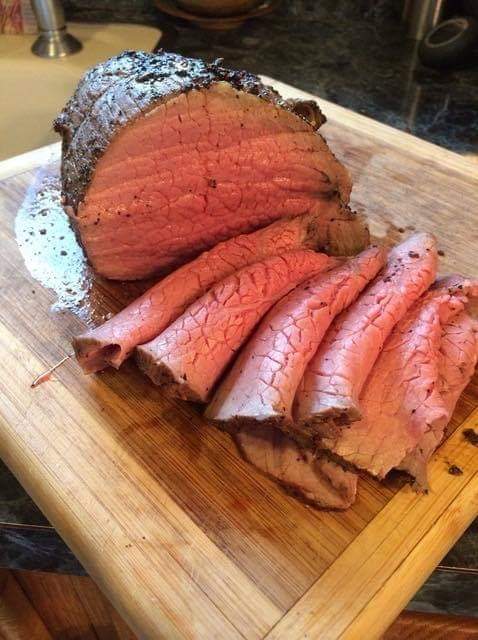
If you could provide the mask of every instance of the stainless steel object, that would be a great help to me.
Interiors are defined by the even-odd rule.
[[[408,23],[408,38],[415,40],[422,40],[425,35],[435,26],[440,22],[445,4],[445,0],[405,0],[402,16],[404,20]]]
[[[48,58],[55,58],[67,56],[77,52],[82,49],[82,44],[73,36],[67,32],[65,18],[63,8],[60,0],[31,0],[32,6],[37,20],[39,31],[39,36],[33,44],[31,48],[32,52],[39,57]]]

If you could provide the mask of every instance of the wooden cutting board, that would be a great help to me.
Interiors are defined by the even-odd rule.
[[[0,390],[0,454],[58,530],[96,581],[141,638],[234,638],[288,640],[299,638],[378,638],[478,513],[478,449],[464,438],[462,430],[478,426],[478,380],[476,376],[459,402],[453,421],[457,429],[430,464],[431,492],[425,496],[416,495],[409,487],[361,479],[357,503],[347,512],[319,512],[296,501],[240,460],[228,436],[208,426],[193,407],[166,399],[129,363],[119,372],[108,371],[98,376],[84,377],[73,360],[66,362],[48,382],[30,389],[33,378],[70,351],[70,339],[92,318],[117,308],[136,292],[134,286],[92,281],[69,234],[51,212],[46,212],[44,233],[33,235],[29,249],[25,230],[39,221],[28,219],[28,203],[40,174],[58,172],[59,147],[55,145],[0,164]],[[441,269],[477,275],[478,213],[477,208],[478,166],[469,160],[321,100],[330,122],[323,129],[334,151],[351,170],[354,180],[353,205],[368,214],[374,234],[390,242],[400,239],[413,227],[435,232],[444,253]],[[60,304],[52,310],[56,293],[38,283],[37,278],[63,288]],[[71,302],[64,290],[72,279],[84,297]],[[55,234],[62,233],[69,247],[63,264]],[[278,84],[284,96],[310,96]],[[22,251],[15,240],[15,215],[21,210],[17,231],[22,239]],[[447,472],[452,463],[462,470],[461,476]]]

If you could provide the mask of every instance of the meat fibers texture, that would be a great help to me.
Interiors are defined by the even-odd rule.
[[[396,326],[380,354],[364,387],[360,400],[363,416],[361,420],[340,431],[336,438],[324,438],[321,444],[346,462],[381,478],[400,463],[424,439],[429,440],[428,432],[434,434],[440,431],[440,437],[433,448],[427,447],[431,453],[443,436],[443,428],[448,422],[457,399],[462,389],[463,375],[469,380],[470,355],[476,351],[474,340],[470,342],[468,355],[455,342],[451,350],[452,340],[469,339],[468,331],[463,331],[462,320],[457,328],[454,323],[454,317],[463,312],[473,285],[468,281],[454,278],[453,283],[448,279],[425,294]],[[457,376],[459,381],[451,384],[454,390],[460,389],[459,394],[445,392],[441,380],[448,355],[457,359],[451,365],[462,365],[464,373]],[[443,331],[452,333],[444,342]],[[455,367],[452,377],[457,378]]]
[[[257,425],[253,427],[243,427],[234,435],[234,439],[242,456],[263,473],[283,486],[296,496],[321,508],[332,509],[345,509],[351,506],[355,500],[357,488],[357,475],[345,470],[322,454],[316,455],[311,451],[300,447],[291,437],[277,429]]]
[[[340,221],[336,201],[330,201],[330,216],[311,214],[280,220],[251,234],[238,236],[222,242],[164,278],[115,316],[102,325],[75,338],[73,344],[79,364],[86,373],[93,373],[108,366],[119,367],[138,345],[148,342],[157,336],[193,302],[213,285],[241,268],[267,257],[302,248],[320,249],[328,247],[330,227],[326,219],[333,219],[331,225],[338,225]],[[347,238],[336,248],[342,252],[346,247]],[[341,239],[338,231],[334,235],[336,240]]]
[[[438,358],[438,391],[442,399],[443,407],[443,419],[430,422],[428,428],[423,433],[414,449],[407,454],[401,462],[398,468],[407,472],[415,481],[415,486],[419,489],[428,489],[427,464],[433,453],[447,434],[447,426],[451,418],[457,402],[460,396],[472,378],[478,360],[478,322],[464,310],[443,325],[440,348]],[[473,284],[470,290],[470,281],[463,281],[463,287],[468,288],[467,295],[476,297],[478,293],[477,287]]]
[[[364,383],[395,324],[402,318],[413,304],[435,280],[437,265],[437,252],[435,239],[427,233],[417,233],[392,249],[385,269],[351,306],[335,320],[308,367],[297,392],[294,410],[295,418],[299,424],[304,424],[311,435],[325,435],[341,430],[341,426],[360,419],[362,414],[359,399]]]
[[[331,198],[339,202],[345,220],[329,229],[343,236],[345,226],[354,238],[350,243],[362,249],[367,235],[366,225],[347,208],[351,186],[349,175],[317,131],[324,119],[316,103],[284,100],[273,90],[264,86],[256,76],[170,53],[125,52],[88,72],[54,125],[62,136],[62,185],[65,207],[93,266],[101,275],[115,279],[139,279],[172,269],[225,239],[260,228],[283,216],[327,212]]]
[[[386,261],[386,249],[372,247],[346,263],[306,281],[281,300],[269,311],[252,337],[242,351],[206,411],[206,416],[217,421],[236,423],[263,422],[283,428],[291,428],[292,405],[297,388],[307,365],[314,354],[334,317],[353,302],[360,292],[378,273]]]
[[[195,302],[174,322],[154,340],[137,348],[137,360],[140,367],[154,383],[163,387],[166,393],[188,400],[206,402],[209,398],[215,384],[236,353],[262,317],[275,302],[312,274],[325,270],[336,264],[336,259],[308,250],[299,250],[272,257],[243,268],[217,284]]]

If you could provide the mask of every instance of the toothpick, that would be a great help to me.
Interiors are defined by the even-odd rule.
[[[51,378],[51,374],[64,363],[75,354],[71,353],[65,356],[57,363],[36,378],[34,380],[29,387],[34,388],[47,381]]]

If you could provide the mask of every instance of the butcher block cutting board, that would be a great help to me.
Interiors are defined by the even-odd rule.
[[[476,375],[458,404],[452,423],[457,428],[430,464],[430,493],[421,496],[395,479],[386,484],[362,478],[357,503],[346,512],[321,512],[298,502],[252,469],[236,453],[229,436],[207,425],[196,408],[166,398],[129,362],[122,371],[84,377],[71,358],[45,383],[31,389],[32,379],[68,353],[72,336],[137,293],[138,286],[93,280],[67,227],[45,206],[43,230],[29,208],[40,178],[58,173],[59,144],[0,163],[0,454],[140,638],[196,638],[292,640],[300,638],[379,638],[478,512],[478,450],[462,433],[478,426],[478,379]],[[368,215],[373,234],[386,242],[398,241],[414,228],[435,232],[442,252],[442,270],[478,275],[478,164],[321,100],[329,121],[323,129],[335,153],[349,168],[354,178],[353,205]],[[276,82],[285,97],[312,97]],[[458,475],[449,474],[451,464],[463,471]],[[26,229],[33,224],[29,245]]]

